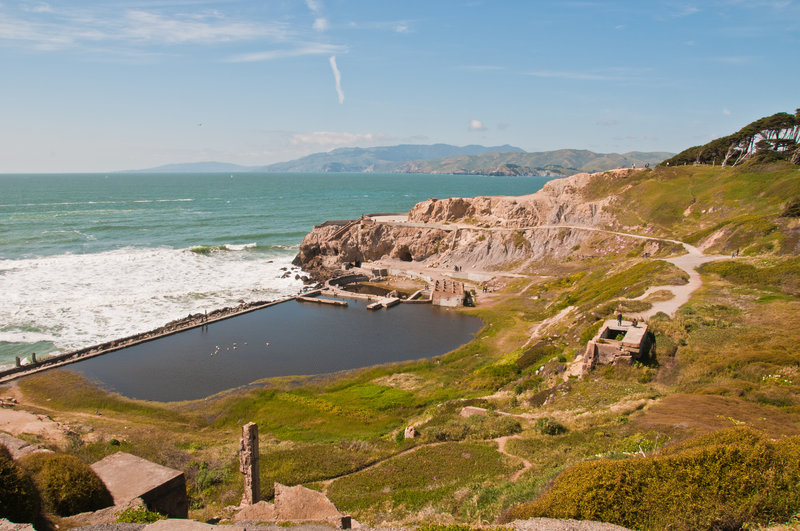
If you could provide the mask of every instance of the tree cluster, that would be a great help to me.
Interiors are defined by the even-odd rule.
[[[800,164],[800,109],[797,109],[794,115],[783,112],[759,119],[749,124],[734,134],[716,139],[704,145],[692,147],[661,163],[661,166],[693,164],[718,164],[722,166],[735,166],[750,160],[760,160],[766,162],[776,160],[789,160],[795,164]]]

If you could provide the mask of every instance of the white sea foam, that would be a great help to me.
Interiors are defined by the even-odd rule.
[[[303,284],[291,274],[284,278],[285,268],[291,268],[291,256],[286,253],[220,253],[202,254],[166,248],[126,248],[95,254],[70,254],[34,259],[0,260],[0,290],[3,300],[0,306],[0,342],[31,343],[48,340],[63,350],[71,350],[153,329],[189,314],[237,304],[241,301],[270,300],[297,293]],[[10,360],[0,360],[1,366]]]
[[[242,244],[224,244],[223,247],[230,251],[241,251],[246,249],[255,248],[257,247],[257,243],[253,242],[252,243]]]

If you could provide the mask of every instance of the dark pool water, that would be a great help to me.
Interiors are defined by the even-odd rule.
[[[450,351],[471,340],[482,324],[479,319],[428,305],[401,304],[387,310],[367,311],[365,302],[350,300],[347,308],[309,303],[288,302],[211,324],[205,329],[197,328],[69,365],[67,369],[78,372],[108,389],[132,398],[160,401],[173,401],[197,399],[268,377],[278,376],[320,374],[393,362],[433,357]]]

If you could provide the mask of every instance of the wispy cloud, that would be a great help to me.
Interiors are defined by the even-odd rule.
[[[320,31],[326,31],[329,27],[329,23],[327,19],[322,14],[322,5],[320,1],[316,0],[306,0],[306,4],[309,9],[315,17],[314,21],[312,25],[313,29]]]
[[[600,81],[617,80],[621,77],[604,74],[600,74],[585,72],[557,71],[545,70],[547,71],[535,71],[527,72],[526,74],[531,76],[545,78],[555,78],[575,80],[585,80]]]
[[[747,64],[755,62],[756,58],[754,56],[744,55],[739,56],[725,56],[715,57],[711,58],[711,61],[726,64],[740,65]]]
[[[121,34],[129,39],[161,43],[213,43],[249,40],[269,35],[275,35],[274,28],[270,29],[245,22],[228,21],[216,14],[202,16],[165,16],[158,13],[139,10],[132,10],[125,13],[121,29]]]
[[[731,115],[731,111],[728,109],[723,107],[722,114],[726,116],[730,116]]]
[[[56,50],[74,47],[198,44],[202,45],[264,39],[278,41],[285,40],[289,34],[288,27],[279,23],[255,23],[239,20],[232,20],[215,11],[184,14],[178,13],[170,14],[144,9],[130,9],[119,12],[100,7],[92,11],[84,9],[54,9],[46,4],[33,4],[15,13],[0,4],[0,41],[13,42],[19,45],[28,45],[39,50]]]
[[[328,55],[348,52],[345,46],[321,43],[308,43],[310,44],[296,45],[291,47],[240,54],[229,58],[227,61],[235,63],[268,61],[287,58],[314,55]]]
[[[688,4],[667,4],[669,11],[663,15],[669,18],[682,18],[690,16],[699,13],[701,10],[697,6]]]
[[[290,143],[296,146],[298,145],[330,148],[346,146],[361,146],[363,147],[376,145],[380,143],[391,141],[392,137],[380,134],[317,131],[319,132],[295,133],[290,137]]]
[[[329,23],[327,19],[323,17],[319,17],[314,20],[314,22],[312,26],[314,30],[321,31],[326,31],[329,27]]]
[[[348,24],[349,28],[354,29],[369,30],[386,31],[403,34],[409,33],[413,32],[410,21],[404,20],[398,21],[370,22],[357,22],[353,21]]]
[[[504,67],[495,65],[465,65],[463,66],[455,67],[456,70],[472,71],[476,72],[487,71],[496,71],[505,69]]]
[[[336,58],[335,56],[331,56],[329,60],[332,71],[334,76],[336,93],[338,97],[338,101],[340,105],[344,103],[344,95],[341,86],[341,74],[337,65]]]
[[[473,119],[469,121],[468,130],[471,131],[483,131],[487,130],[487,128],[483,123],[482,121],[474,119]]]

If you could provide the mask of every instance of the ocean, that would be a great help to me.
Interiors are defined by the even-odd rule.
[[[242,301],[269,300],[296,294],[303,286],[291,264],[301,240],[315,225],[329,219],[353,219],[365,213],[406,212],[416,203],[431,197],[472,197],[480,195],[521,195],[536,192],[551,178],[397,174],[134,174],[97,174],[0,175],[0,366],[12,365],[15,357],[41,356],[75,349],[153,329],[192,313],[238,304]]]

